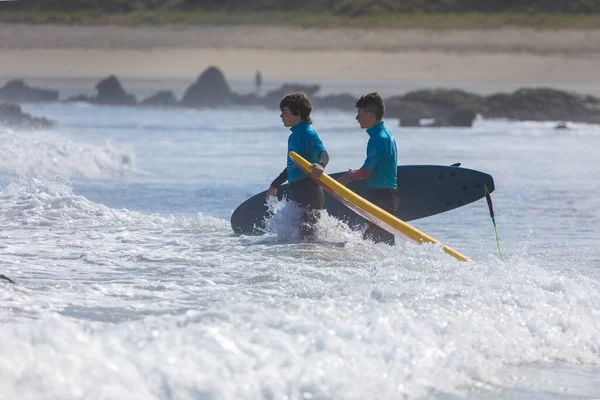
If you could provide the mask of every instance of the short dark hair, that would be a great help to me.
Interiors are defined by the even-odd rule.
[[[294,115],[298,115],[309,124],[313,124],[310,115],[312,109],[312,105],[310,100],[307,95],[303,92],[294,92],[288,94],[284,96],[280,102],[279,106],[282,111],[287,106]]]
[[[355,107],[366,111],[370,111],[374,113],[377,120],[382,120],[385,110],[385,106],[383,101],[381,97],[376,91],[372,93],[366,94],[359,98],[356,102]]]

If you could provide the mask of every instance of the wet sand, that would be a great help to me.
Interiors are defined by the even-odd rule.
[[[422,87],[453,87],[487,94],[499,91],[510,91],[522,86],[546,86],[600,95],[600,31],[579,30],[543,31],[523,29],[434,31],[382,29],[309,29],[278,27],[234,26],[162,27],[65,26],[45,25],[0,24],[0,84],[9,79],[20,77],[43,86],[60,89],[66,85],[89,85],[110,74],[115,74],[128,86],[135,88],[154,82],[156,86],[181,91],[207,67],[213,65],[220,67],[235,88],[251,90],[255,71],[261,70],[267,88],[285,82],[321,83],[325,92],[360,91],[378,90],[386,94],[399,93]]]

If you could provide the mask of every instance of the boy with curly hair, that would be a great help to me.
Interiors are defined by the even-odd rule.
[[[284,126],[290,128],[291,133],[288,139],[287,166],[283,171],[271,184],[267,192],[267,197],[277,195],[278,188],[287,180],[289,183],[290,199],[299,204],[302,210],[300,234],[303,239],[311,240],[315,238],[315,225],[320,216],[320,212],[324,207],[324,194],[322,188],[299,168],[289,156],[290,151],[296,152],[311,163],[311,176],[318,179],[323,173],[325,167],[329,161],[329,156],[316,131],[311,127],[312,121],[310,117],[312,105],[307,95],[302,92],[295,92],[284,96],[280,103],[281,117]]]

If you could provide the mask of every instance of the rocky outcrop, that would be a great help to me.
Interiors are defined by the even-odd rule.
[[[486,108],[483,114],[485,118],[505,118],[517,120],[523,120],[542,121],[546,120],[565,121],[574,121],[596,123],[600,123],[600,99],[593,96],[579,94],[548,88],[524,88],[509,94],[498,94],[490,96],[486,99]]]
[[[63,101],[67,102],[93,102],[93,98],[90,98],[85,95],[81,95],[83,94],[79,95],[76,95],[68,97],[66,100]]]
[[[287,84],[285,84],[277,89],[269,91],[264,97],[263,101],[266,107],[278,107],[281,100],[285,95],[291,93],[301,91],[305,93],[312,99],[314,94],[320,89],[320,85]]]
[[[458,110],[449,116],[445,117],[434,118],[422,124],[421,118],[409,118],[407,117],[400,120],[400,126],[403,127],[472,127],[474,121],[477,115],[476,113],[470,110]]]
[[[50,102],[57,101],[59,97],[59,91],[34,88],[27,86],[23,80],[13,80],[6,83],[0,90],[0,101],[7,101],[15,103],[38,102]]]
[[[502,93],[485,97],[463,91],[442,89],[411,92],[403,96],[394,96],[386,100],[386,117],[401,118],[401,126],[420,126],[420,119],[426,118],[436,120],[431,126],[471,126],[476,115],[480,114],[487,118],[503,118],[519,120],[545,121],[549,120],[600,123],[600,99],[593,96],[576,94],[560,90],[544,88],[529,88],[518,90],[510,94]]]
[[[440,120],[455,120],[454,115],[460,111],[467,111],[476,114],[482,112],[485,108],[485,98],[479,95],[460,90],[452,89],[433,89],[431,90],[422,90],[410,92],[402,96],[394,96],[386,99],[386,117],[397,118],[407,121],[413,121],[425,118]]]
[[[181,101],[182,106],[195,107],[199,107],[203,106],[208,107],[224,106],[232,103],[232,93],[228,83],[224,75],[221,70],[215,67],[210,67],[202,73],[194,83],[186,90]]]
[[[385,118],[398,118],[404,121],[417,121],[423,118],[435,118],[437,115],[436,110],[427,104],[418,102],[412,102],[403,100],[400,96],[395,96],[385,101],[386,107]]]
[[[96,97],[89,99],[93,102],[98,104],[115,105],[135,105],[137,101],[134,95],[127,93],[123,88],[119,80],[114,76],[110,76],[100,81],[96,86],[96,89],[98,93]]]
[[[357,98],[355,96],[345,93],[341,94],[328,95],[323,97],[315,97],[312,102],[314,107],[323,108],[330,108],[353,112],[355,111],[355,106]]]
[[[469,109],[459,109],[445,119],[446,126],[463,127],[472,127],[474,119],[478,116],[475,112]]]
[[[401,119],[400,118],[400,122],[399,126],[404,127],[421,127],[428,126],[425,124],[421,124],[421,118],[417,118],[405,117]]]
[[[0,104],[0,125],[12,128],[21,129],[39,129],[52,127],[54,123],[46,118],[38,117],[34,117],[22,112],[22,110],[20,106],[16,104]]]
[[[231,101],[233,105],[248,106],[263,106],[264,102],[262,98],[257,95],[253,93],[247,94],[240,94],[232,93]]]
[[[178,102],[173,91],[168,90],[164,90],[156,93],[141,101],[140,105],[150,106],[165,107],[174,106],[178,105]]]
[[[455,89],[430,89],[413,91],[400,96],[393,96],[385,99],[386,107],[385,118],[399,118],[402,126],[421,126],[421,120],[425,119],[434,120],[426,126],[450,126],[471,127],[476,115],[480,114],[486,118],[504,118],[518,120],[583,122],[600,124],[600,98],[547,88],[528,88],[518,90],[512,93],[501,93],[485,97],[477,94]],[[270,108],[277,108],[282,97],[291,92],[304,91],[310,98],[317,110],[336,109],[354,112],[356,97],[350,94],[335,94],[324,96],[315,95],[320,89],[320,85],[292,84],[285,84],[261,97],[256,93],[242,94],[234,93],[221,70],[215,67],[209,67],[198,78],[185,92],[179,104],[172,91],[161,91],[142,101],[140,105],[165,106],[205,107],[242,106],[264,106]],[[99,104],[132,105],[138,104],[135,97],[125,91],[117,78],[111,75],[97,84],[98,95],[94,97],[79,96],[71,97],[66,101],[84,101]],[[21,101],[54,101],[58,99],[58,92],[30,88],[21,81],[11,81],[0,89],[0,99],[9,98],[16,102]]]

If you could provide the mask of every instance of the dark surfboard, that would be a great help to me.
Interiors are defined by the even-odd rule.
[[[397,174],[399,205],[395,216],[406,222],[434,215],[460,207],[485,197],[484,184],[491,193],[495,189],[493,178],[488,174],[479,171],[453,166],[414,165],[398,167]],[[264,191],[250,198],[240,205],[233,213],[231,217],[231,224],[235,233],[242,234],[261,234],[264,227],[264,220],[268,213]],[[351,227],[362,224],[365,220],[325,192],[325,208],[330,215],[346,222]],[[359,195],[364,197],[367,190],[366,180],[349,182],[348,187]],[[288,185],[284,184],[278,191],[278,198],[288,197]],[[328,174],[336,180],[343,172]]]

